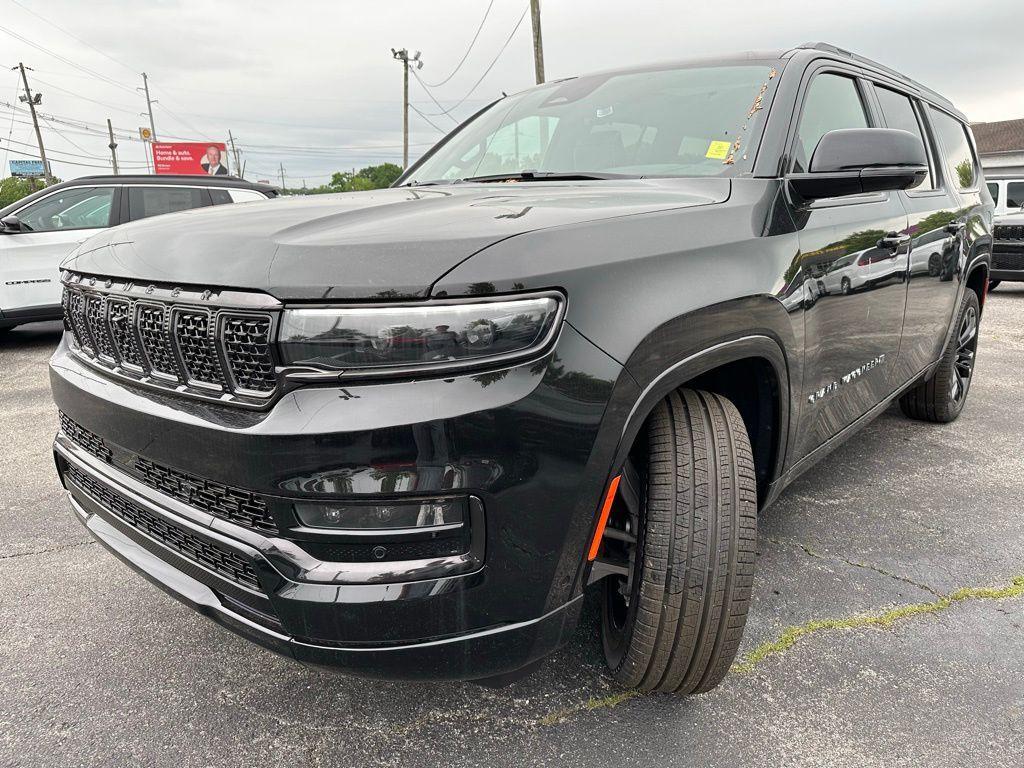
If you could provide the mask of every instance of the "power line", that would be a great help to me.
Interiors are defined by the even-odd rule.
[[[72,33],[63,27],[36,12],[17,0],[10,0],[12,3],[46,23],[55,28],[113,62],[136,74],[136,70],[124,64],[104,51]]]
[[[446,115],[453,111],[463,104],[475,91],[487,76],[495,65],[515,35],[530,9],[530,5],[528,3],[522,14],[506,40],[481,76],[463,98],[451,107],[439,113],[420,114],[423,118],[440,116],[442,114]]]
[[[425,114],[416,107],[410,103],[409,107],[427,123],[438,131],[443,134],[447,134],[448,131],[438,126]]]
[[[33,48],[42,52],[66,64],[89,74],[114,86],[126,91],[134,94],[134,89],[128,86],[87,67],[79,64],[36,43],[6,27],[0,25],[0,31],[1,31]]]
[[[440,81],[435,83],[428,83],[421,81],[421,85],[432,87],[438,87],[443,85],[450,81],[459,70],[466,60],[473,48],[480,34],[493,6],[494,0],[490,0],[484,15],[466,51],[453,70],[447,77]]]
[[[454,122],[458,123],[458,120],[446,111],[444,107],[434,96],[427,86],[427,84],[422,80],[417,72],[414,69],[412,73],[424,92],[426,93],[441,112],[437,114],[442,114],[446,116]],[[422,112],[418,113],[423,116]]]

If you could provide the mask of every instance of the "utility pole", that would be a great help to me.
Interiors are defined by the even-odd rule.
[[[52,184],[52,178],[49,165],[47,161],[43,140],[35,108],[36,104],[41,100],[41,94],[37,93],[35,97],[31,93],[27,79],[26,68],[22,62],[17,67],[20,71],[25,91],[24,99],[29,107],[36,135],[40,157],[42,161],[44,170],[44,175],[47,185]]]
[[[541,28],[540,9],[540,0],[531,0],[530,4],[533,36],[535,73],[537,85],[541,84],[545,81],[543,57],[543,48]]]
[[[421,53],[417,50],[410,59],[408,50],[404,48],[399,50],[392,48],[393,58],[402,62],[403,68],[403,170],[408,168],[409,160],[409,67],[411,62],[418,70],[422,67]]]
[[[150,97],[147,74],[144,72],[141,72],[144,84],[143,88],[147,104],[147,109],[152,137],[152,141],[156,141],[157,137],[154,120],[152,106],[153,102]]]
[[[109,140],[108,146],[111,151],[112,169],[114,175],[119,175],[119,170],[116,150],[118,145],[115,141],[111,121],[108,117],[107,121]]]
[[[281,182],[281,186],[282,194],[286,193],[285,192],[285,171],[283,167],[283,163],[279,163],[279,170]]]
[[[234,159],[235,172],[240,178],[244,178],[237,148],[236,147],[231,130],[229,130],[229,141]]]

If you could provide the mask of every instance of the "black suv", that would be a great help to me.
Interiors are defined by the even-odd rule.
[[[617,681],[644,690],[703,692],[722,680],[739,645],[752,590],[757,513],[793,479],[897,399],[909,417],[947,423],[961,413],[970,384],[990,257],[992,207],[965,119],[946,99],[887,68],[819,43],[786,51],[629,69],[557,81],[496,101],[445,138],[388,190],[214,208],[127,225],[80,247],[64,274],[67,334],[51,362],[52,390],[62,415],[54,454],[74,512],[98,540],[157,585],[232,630],[293,658],[369,676],[502,682],[530,669],[572,635],[588,585],[601,582],[605,655]]]

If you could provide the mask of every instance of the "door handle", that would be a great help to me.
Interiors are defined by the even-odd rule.
[[[904,234],[900,234],[896,232],[890,232],[876,242],[877,247],[896,251],[904,245],[909,245],[912,239],[910,235]]]
[[[947,224],[944,228],[945,231],[950,234],[956,235],[962,232],[966,227],[966,223],[961,221],[955,221]]]

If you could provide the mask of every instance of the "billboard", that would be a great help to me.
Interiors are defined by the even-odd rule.
[[[228,175],[226,147],[225,143],[211,142],[152,142],[152,149],[155,174],[214,175]]]
[[[9,160],[10,175],[14,177],[29,177],[44,176],[45,172],[42,160]]]

